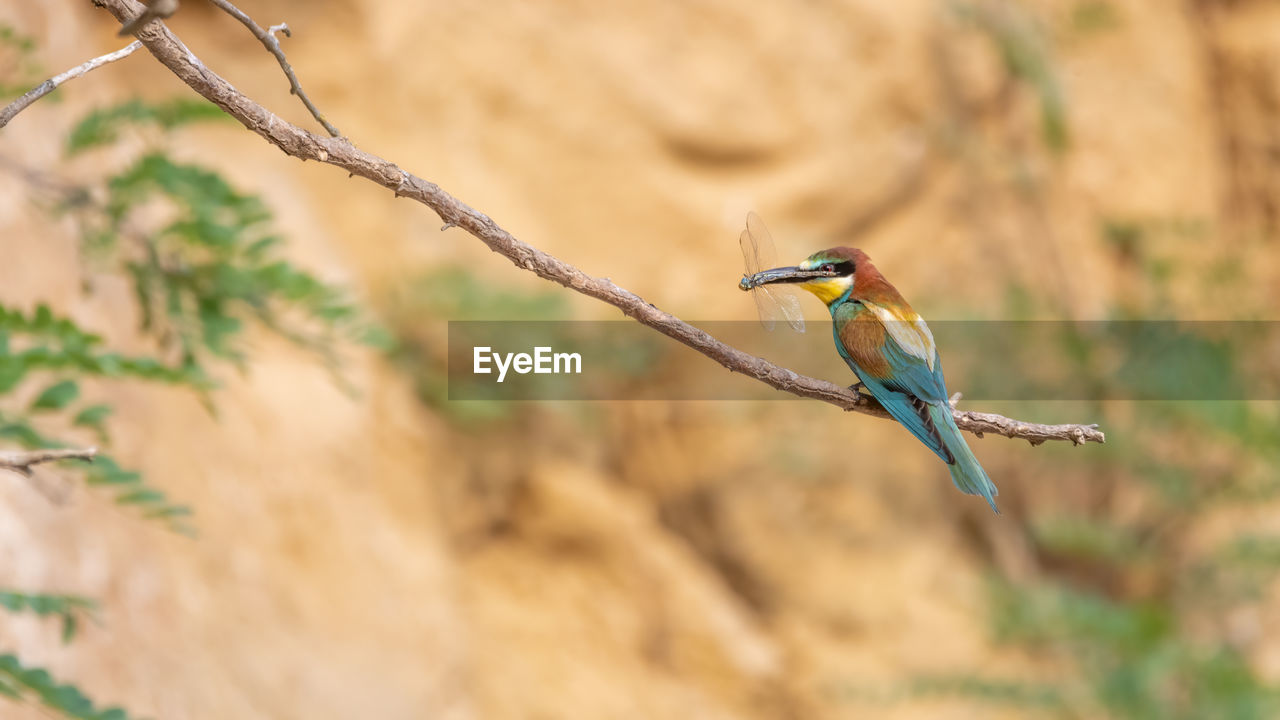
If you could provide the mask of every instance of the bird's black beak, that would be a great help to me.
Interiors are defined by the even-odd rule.
[[[771,269],[762,271],[753,275],[744,277],[739,284],[740,289],[747,291],[767,284],[786,283],[799,283],[816,278],[833,276],[837,273],[820,270],[806,270],[796,266],[790,266]]]

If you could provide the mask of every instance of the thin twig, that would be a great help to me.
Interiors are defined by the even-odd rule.
[[[69,459],[78,459],[92,462],[98,451],[94,446],[83,449],[46,449],[30,451],[0,451],[0,470],[8,470],[28,477],[32,476],[32,466],[44,463]]]
[[[143,38],[148,51],[190,87],[290,156],[332,164],[393,191],[396,196],[411,198],[434,210],[447,225],[462,228],[522,269],[618,308],[627,316],[702,353],[732,371],[748,375],[775,388],[802,397],[821,400],[841,408],[887,419],[888,413],[868,396],[863,396],[828,381],[803,376],[727,345],[604,278],[592,277],[561,260],[516,239],[487,216],[453,197],[435,184],[408,173],[387,160],[357,148],[345,138],[318,136],[283,120],[237,90],[201,62],[165,27]],[[1106,441],[1096,425],[1042,425],[1014,420],[996,415],[952,410],[958,426],[973,433],[994,433],[1038,443],[1053,439],[1080,443]],[[136,0],[94,0],[118,18],[134,14]]]
[[[142,47],[141,43],[136,40],[120,50],[97,57],[45,81],[12,102],[0,111],[0,128],[4,127],[20,112],[67,81],[81,76],[97,68],[124,58]]]
[[[297,96],[313,116],[332,137],[341,137],[341,131],[329,123],[303,90],[275,34],[280,31],[287,37],[291,37],[291,32],[287,24],[282,23],[265,30],[246,14],[227,0],[210,0],[213,4],[223,10],[241,23],[276,57],[282,70],[289,80],[291,93]]]

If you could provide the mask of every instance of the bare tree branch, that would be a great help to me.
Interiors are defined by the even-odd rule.
[[[0,111],[0,128],[4,127],[20,112],[67,81],[81,76],[97,68],[124,58],[141,48],[142,44],[136,40],[120,50],[97,57],[45,81],[15,100]]]
[[[290,84],[290,92],[298,97],[313,116],[332,137],[341,137],[340,131],[329,123],[303,90],[291,66],[288,62],[279,41],[275,36],[275,32],[281,32],[287,37],[291,37],[291,32],[287,24],[281,23],[265,30],[247,15],[227,0],[211,0],[212,3],[239,21],[254,34],[267,50],[275,56]]]
[[[484,214],[464,204],[434,184],[404,171],[393,163],[358,148],[345,138],[318,136],[283,120],[246,96],[198,60],[183,43],[162,25],[154,24],[140,32],[139,37],[154,56],[194,90],[288,155],[333,165],[392,190],[396,196],[412,198],[435,211],[448,227],[460,227],[524,270],[619,308],[624,314],[700,352],[734,372],[745,374],[782,391],[832,404],[843,409],[888,419],[888,414],[873,399],[826,381],[803,376],[730,346],[605,279],[593,277],[555,257],[518,240]],[[977,434],[994,433],[1039,443],[1052,439],[1080,443],[1105,441],[1105,435],[1094,425],[1044,425],[1022,422],[985,413],[952,411],[959,427]],[[119,19],[137,13],[136,0],[93,0]]]
[[[48,449],[29,451],[0,451],[0,470],[8,470],[28,477],[32,476],[32,466],[44,463],[68,459],[79,459],[91,462],[97,454],[98,450],[94,447],[82,449]]]

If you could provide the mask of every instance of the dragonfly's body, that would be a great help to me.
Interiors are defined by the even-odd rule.
[[[928,326],[861,250],[841,247],[816,253],[797,266],[775,268],[753,273],[739,282],[742,290],[756,290],[772,284],[794,284],[816,295],[831,311],[836,349],[870,394],[911,433],[947,463],[954,483],[962,492],[983,496],[994,511],[998,512],[994,499],[998,492],[961,435],[953,419],[938,352]]]

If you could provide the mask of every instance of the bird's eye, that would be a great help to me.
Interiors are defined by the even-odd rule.
[[[824,272],[831,273],[835,271],[835,264],[827,263],[822,265],[820,269]]]

